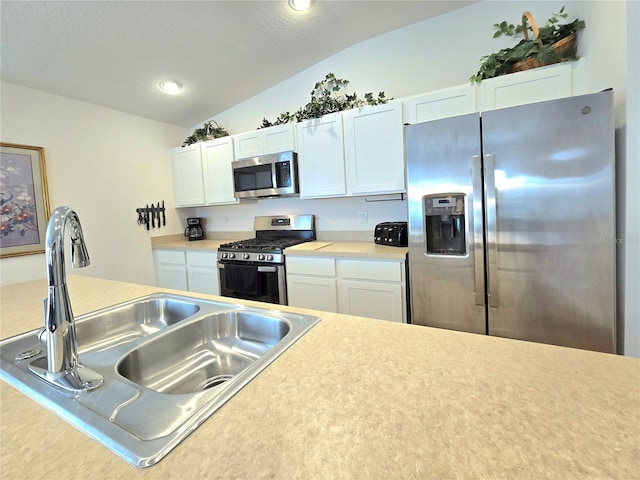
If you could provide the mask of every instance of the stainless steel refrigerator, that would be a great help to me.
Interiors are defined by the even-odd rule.
[[[418,324],[612,353],[616,351],[615,236],[615,181],[613,91],[596,93],[405,126],[409,220],[409,261],[411,322]]]

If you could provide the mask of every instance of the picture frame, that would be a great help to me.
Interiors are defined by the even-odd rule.
[[[44,147],[7,143],[0,143],[0,258],[41,253],[45,252],[46,230],[50,213],[46,177]]]

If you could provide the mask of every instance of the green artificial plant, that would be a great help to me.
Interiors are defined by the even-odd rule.
[[[470,77],[470,82],[476,82],[506,74],[511,73],[513,65],[534,56],[541,64],[546,65],[560,62],[576,60],[576,48],[571,49],[559,55],[554,47],[557,42],[585,28],[585,22],[578,19],[562,25],[559,20],[568,18],[563,6],[560,12],[554,14],[549,18],[544,27],[539,28],[537,38],[529,34],[529,39],[524,38],[513,47],[502,49],[495,53],[481,57],[479,69],[476,74]],[[493,39],[503,35],[516,38],[524,34],[524,25],[515,25],[503,21],[492,26],[496,29]],[[526,25],[527,30],[533,32],[532,26]]]
[[[368,105],[377,105],[386,103],[390,100],[385,97],[385,93],[382,91],[378,93],[377,97],[372,93],[365,93],[364,98],[359,98],[356,92],[352,94],[340,93],[341,90],[345,89],[350,82],[347,80],[338,78],[332,73],[328,73],[323,80],[317,82],[310,94],[311,98],[310,102],[293,113],[287,111],[280,113],[274,121],[270,121],[263,117],[262,124],[257,128],[262,128],[294,122],[299,122],[307,119],[320,117],[323,115]]]
[[[230,134],[216,122],[212,120],[204,123],[202,128],[194,130],[193,134],[188,137],[181,146],[184,147],[198,142],[211,140],[217,138],[224,137]]]

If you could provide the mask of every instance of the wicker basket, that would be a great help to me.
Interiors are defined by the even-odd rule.
[[[564,38],[553,44],[553,48],[559,59],[565,57],[574,55],[577,48],[577,37],[576,32]],[[533,56],[512,65],[510,72],[515,72],[527,70],[560,62],[559,61],[542,63]],[[529,40],[527,25],[527,20],[533,31],[533,40],[537,39],[538,44],[542,47],[542,41],[538,38],[539,30],[531,12],[524,12],[522,16],[522,23],[524,36],[525,40]]]

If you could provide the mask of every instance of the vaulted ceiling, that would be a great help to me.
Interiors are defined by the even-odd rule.
[[[1,27],[1,80],[165,122],[190,127],[249,98],[348,47],[387,32],[469,5],[472,1],[395,0],[391,1],[341,0],[315,0],[307,12],[292,11],[285,0],[243,1],[97,1],[59,1],[1,0],[0,5]],[[167,78],[179,79],[185,86],[178,96],[168,96],[157,89],[159,81]]]

